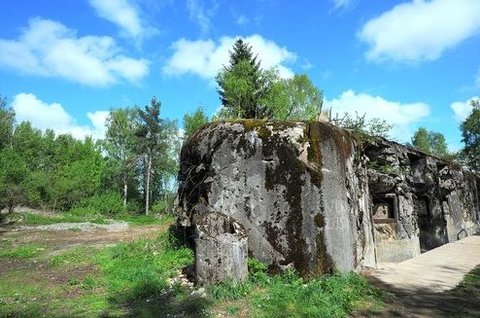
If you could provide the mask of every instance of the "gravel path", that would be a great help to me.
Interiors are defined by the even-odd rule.
[[[21,226],[16,230],[25,231],[33,230],[36,231],[56,231],[73,230],[77,229],[81,231],[91,231],[99,229],[107,230],[105,231],[110,232],[117,232],[129,230],[129,226],[127,222],[114,222],[107,224],[98,224],[87,222],[83,222],[81,223],[59,223],[47,225],[27,226]]]

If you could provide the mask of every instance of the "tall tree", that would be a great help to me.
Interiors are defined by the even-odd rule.
[[[430,153],[431,151],[431,147],[429,139],[429,133],[426,128],[420,127],[414,134],[411,141],[412,141],[412,145],[419,150],[420,150],[426,153]]]
[[[78,140],[69,135],[59,135],[56,140],[57,146],[55,155],[57,164],[53,173],[54,175],[53,182],[49,190],[51,196],[54,200],[52,207],[63,211],[69,210],[77,204],[99,192],[101,185],[102,175],[105,168],[105,160],[103,157],[98,145],[96,145],[90,137],[82,141]]]
[[[416,148],[426,153],[434,155],[443,158],[451,158],[452,154],[449,153],[447,144],[445,138],[443,134],[437,132],[429,131],[421,126],[415,133],[412,139],[412,145]]]
[[[204,110],[202,107],[198,107],[192,114],[185,114],[183,118],[184,122],[184,138],[186,139],[202,126],[208,123],[209,119]]]
[[[15,128],[12,139],[12,145],[15,150],[28,164],[30,169],[33,170],[40,168],[43,164],[41,155],[42,151],[42,132],[39,130],[32,127],[30,122],[22,122]]]
[[[12,109],[7,107],[7,102],[6,98],[0,95],[0,150],[4,148],[10,144],[13,133],[15,120],[15,113]]]
[[[286,79],[280,79],[275,72],[271,80],[272,84],[268,92],[261,102],[269,109],[270,117],[279,120],[310,120],[314,119],[321,113],[323,101],[322,93],[318,88],[314,86],[310,79],[306,74],[296,75],[292,78]]]
[[[266,110],[259,102],[266,93],[268,88],[265,84],[264,75],[256,56],[254,56],[251,46],[246,43],[242,39],[238,39],[235,43],[231,52],[230,50],[230,60],[229,65],[224,67],[218,74],[216,79],[218,86],[218,90],[224,110],[224,114],[229,117],[246,118],[260,118],[266,115]]]
[[[177,140],[178,130],[175,122],[160,118],[160,102],[153,96],[150,105],[145,106],[145,110],[139,110],[139,114],[141,121],[136,133],[137,139],[137,151],[143,155],[144,163],[142,166],[144,173],[143,177],[145,201],[145,214],[149,215],[149,210],[152,192],[151,185],[151,180],[156,177],[157,181],[156,184],[161,184],[165,185],[173,165],[170,159],[175,147],[172,141]],[[153,173],[153,166],[156,165],[155,176]]]
[[[462,137],[462,141],[465,145],[463,152],[467,165],[475,172],[480,173],[480,100],[472,100],[471,105],[473,108],[472,112],[469,116],[461,125]]]
[[[127,109],[116,109],[111,111],[107,119],[106,126],[107,127],[105,139],[103,145],[112,164],[116,173],[121,181],[123,192],[123,205],[125,210],[127,204],[129,179],[132,177],[134,165],[138,158],[137,154],[135,152],[135,141],[136,143],[135,133],[138,128],[138,109]]]
[[[13,212],[14,207],[24,202],[25,192],[23,183],[28,173],[27,165],[24,159],[20,156],[11,148],[5,148],[0,151],[0,211],[5,208],[7,208],[9,213]],[[0,223],[2,220],[2,215],[0,212]]]

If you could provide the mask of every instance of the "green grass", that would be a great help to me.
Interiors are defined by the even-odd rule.
[[[475,293],[478,297],[479,295],[478,299],[480,299],[480,266],[478,266],[475,268],[465,276],[461,283],[454,289],[454,293],[456,291],[460,292],[461,291],[465,293]]]
[[[279,317],[345,317],[350,313],[362,302],[381,302],[382,297],[380,291],[374,288],[363,278],[359,275],[354,273],[329,275],[323,277],[307,280],[303,279],[291,270],[283,274],[272,276],[262,272],[253,273],[248,281],[240,283],[229,281],[209,288],[209,293],[212,298],[218,301],[224,300],[223,313],[235,316],[241,311],[246,315],[250,317],[274,318]]]
[[[102,270],[107,283],[107,287],[111,300],[116,303],[122,303],[134,301],[143,298],[153,297],[159,295],[167,286],[167,279],[175,275],[177,270],[193,262],[193,251],[187,248],[177,246],[173,238],[168,233],[164,232],[155,239],[142,239],[132,242],[119,244],[106,250],[102,253],[98,255],[97,262]]]
[[[120,243],[112,247],[100,248],[79,247],[48,258],[37,258],[37,262],[43,262],[42,268],[47,272],[41,276],[33,268],[12,269],[5,274],[0,281],[0,316],[28,317],[32,316],[54,317],[58,316],[73,317],[84,317],[99,316],[107,313],[117,317],[141,311],[147,317],[150,310],[145,309],[145,300],[159,297],[168,287],[167,279],[176,275],[177,270],[193,262],[193,253],[190,249],[180,246],[165,232],[154,239],[142,239],[127,243]],[[39,257],[40,245],[30,244],[20,247],[7,249],[3,248],[0,253],[1,257],[32,258]],[[169,303],[169,309],[182,308],[174,304],[179,299],[189,297],[180,289]],[[71,273],[70,278],[63,280],[61,284],[48,278],[54,273]]]
[[[42,254],[45,250],[44,244],[32,243],[24,245],[20,246],[6,247],[1,247],[0,252],[0,258],[25,259],[33,258]]]
[[[70,250],[64,251],[63,253],[50,257],[49,261],[49,265],[53,267],[62,267],[60,266],[66,267],[71,266],[86,265],[94,263],[97,253],[99,253],[99,249],[94,248],[90,247],[81,246]]]
[[[292,271],[279,275],[268,275],[264,264],[254,260],[249,261],[250,278],[242,283],[229,281],[207,288],[206,298],[191,294],[191,289],[177,285],[169,286],[168,279],[177,275],[178,271],[194,262],[193,251],[179,244],[167,231],[163,231],[158,237],[127,242],[108,247],[96,248],[81,246],[53,255],[55,246],[50,244],[31,243],[17,247],[4,247],[0,249],[0,266],[3,258],[18,258],[21,266],[11,268],[2,274],[0,281],[0,317],[91,317],[106,316],[163,317],[167,316],[204,317],[218,316],[229,317],[345,317],[363,302],[379,303],[381,294],[356,273],[338,274],[307,280]],[[171,222],[171,218],[156,219],[140,217],[137,224],[166,223]],[[52,281],[52,275],[58,278]]]
[[[14,213],[10,218],[18,221],[15,222],[25,225],[48,225],[60,223],[73,223],[90,222],[100,224],[104,224],[105,220],[101,217],[95,216],[89,217],[85,217],[68,214],[64,214],[50,215],[34,213]]]

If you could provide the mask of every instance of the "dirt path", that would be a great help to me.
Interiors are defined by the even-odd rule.
[[[480,317],[480,301],[477,294],[460,295],[451,291],[460,283],[465,275],[480,264],[480,236],[471,236],[459,241],[447,244],[409,260],[396,264],[389,264],[372,273],[371,280],[388,292],[387,301],[391,305],[389,309],[378,316],[400,317]]]
[[[169,225],[130,226],[124,222],[108,225],[96,225],[77,223],[73,223],[73,227],[66,223],[60,223],[49,226],[37,226],[19,227],[0,230],[0,244],[4,246],[16,247],[31,243],[39,243],[47,245],[49,256],[58,254],[65,250],[81,246],[94,247],[100,247],[112,245],[116,243],[130,241],[143,237],[155,237],[160,233],[165,231]],[[5,266],[6,260],[0,261],[0,268],[6,270]]]

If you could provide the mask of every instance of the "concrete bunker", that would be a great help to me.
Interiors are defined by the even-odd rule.
[[[371,267],[384,262],[399,262],[446,243],[477,232],[480,212],[478,190],[479,178],[453,165],[405,146],[380,138],[371,138],[360,141],[349,132],[322,122],[272,122],[256,120],[218,122],[205,126],[190,137],[182,147],[177,202],[178,224],[196,233],[197,275],[205,283],[220,281],[229,276],[220,272],[226,259],[221,261],[222,266],[212,262],[211,251],[220,255],[234,255],[233,249],[226,251],[213,239],[219,235],[230,234],[228,227],[211,235],[211,227],[203,222],[233,222],[241,226],[245,232],[245,245],[240,235],[234,239],[245,251],[241,259],[246,259],[247,254],[267,264],[272,272],[294,267],[304,278],[336,270],[347,271],[363,267]]]

